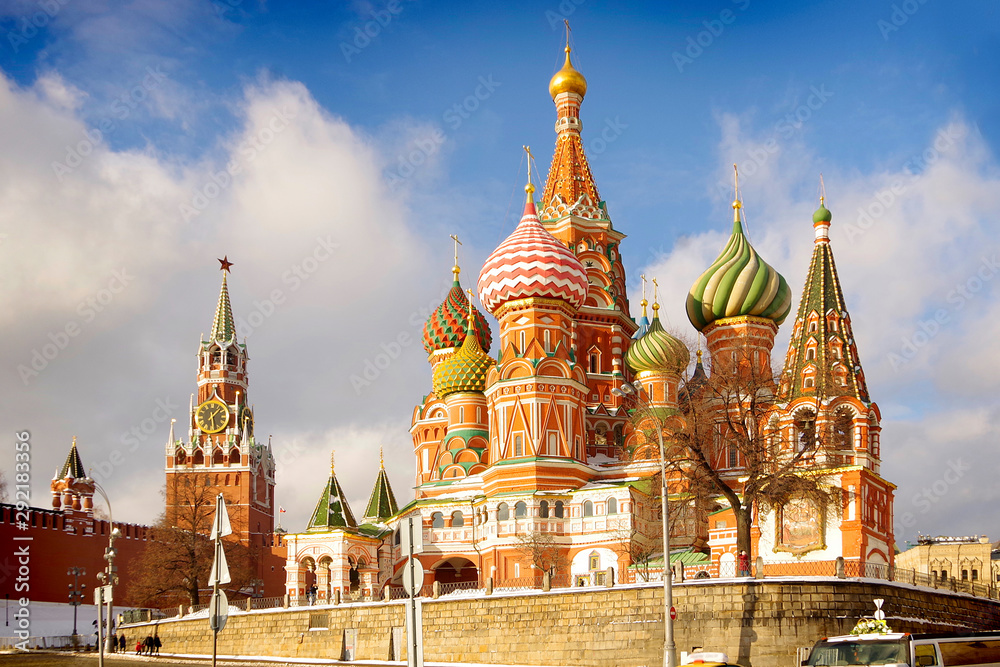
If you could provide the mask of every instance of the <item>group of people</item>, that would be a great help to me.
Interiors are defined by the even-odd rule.
[[[136,642],[135,651],[137,655],[158,655],[162,642],[158,635],[148,635],[144,638],[138,637]],[[118,652],[126,652],[127,641],[124,633],[112,642]]]

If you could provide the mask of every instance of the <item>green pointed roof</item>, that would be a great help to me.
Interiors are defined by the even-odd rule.
[[[87,477],[82,461],[77,449],[76,442],[76,438],[74,437],[68,456],[60,472],[59,479],[63,479],[70,477],[77,479],[82,479]]]
[[[804,396],[852,396],[863,402],[870,400],[854,337],[828,235],[823,231],[817,233],[811,261],[797,314],[781,379],[782,399],[789,400]],[[813,388],[804,387],[805,370],[811,366],[815,368]],[[815,330],[810,330],[810,315],[816,312]],[[828,223],[832,215],[824,215],[820,221]],[[838,347],[841,352],[839,358],[833,353]],[[814,349],[813,357],[809,358],[809,349]],[[821,206],[821,211],[829,211]]]
[[[320,532],[336,529],[357,528],[357,523],[331,464],[330,476],[307,527],[308,531]]]
[[[687,312],[689,319],[698,331],[702,331],[717,320],[732,317],[751,316],[769,319],[779,326],[791,310],[791,292],[783,276],[761,258],[745,236],[739,212],[740,201],[733,203],[734,211],[734,223],[731,237],[717,259],[698,279],[692,287],[687,298]]]
[[[234,339],[235,335],[235,326],[228,291],[226,278],[226,274],[224,271],[222,284],[218,303],[211,333],[209,341],[229,341]]]
[[[383,465],[379,472],[363,518],[363,523],[383,523],[398,512],[398,506]]]

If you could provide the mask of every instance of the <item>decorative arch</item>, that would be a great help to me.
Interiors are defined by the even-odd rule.
[[[238,449],[234,447],[230,452],[229,461],[230,465],[236,465],[240,464],[241,460],[240,453]]]
[[[516,360],[509,363],[504,370],[501,379],[503,380],[529,377],[534,374],[534,370],[530,363],[523,360]]]
[[[566,366],[563,362],[553,359],[546,359],[541,362],[538,367],[536,373],[541,376],[563,378],[569,378],[570,374]]]

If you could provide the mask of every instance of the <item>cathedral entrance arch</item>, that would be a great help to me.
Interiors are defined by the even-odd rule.
[[[479,579],[479,572],[475,564],[463,557],[456,556],[441,561],[432,566],[433,581],[438,582],[442,585],[451,584],[450,588],[478,588],[480,584]]]

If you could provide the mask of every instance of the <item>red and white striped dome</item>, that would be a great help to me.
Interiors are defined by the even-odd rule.
[[[588,289],[587,275],[582,263],[572,252],[541,225],[533,201],[528,200],[520,223],[514,231],[492,254],[485,263],[478,281],[479,296],[484,307],[492,314],[503,304],[513,300],[532,297],[563,299],[577,309],[584,303]]]

